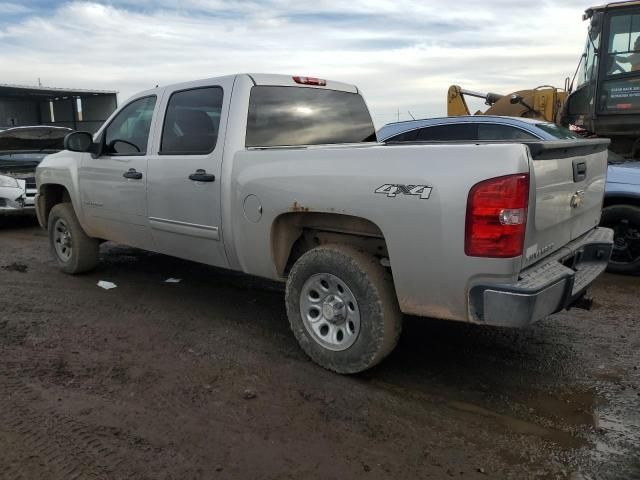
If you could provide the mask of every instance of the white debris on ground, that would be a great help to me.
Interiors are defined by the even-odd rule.
[[[100,280],[99,282],[98,280],[97,286],[106,290],[109,290],[117,287],[118,286],[114,283],[107,281]]]
[[[165,280],[165,283],[180,283],[181,281],[181,279],[177,278],[169,278]]]

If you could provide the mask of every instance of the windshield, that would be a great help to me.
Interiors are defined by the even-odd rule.
[[[376,142],[376,136],[372,119],[361,95],[348,92],[313,88],[273,86],[256,86],[251,89],[246,137],[246,147],[294,146],[345,143]]]
[[[557,139],[573,139],[582,138],[577,134],[566,128],[552,123],[540,123],[535,126]]]

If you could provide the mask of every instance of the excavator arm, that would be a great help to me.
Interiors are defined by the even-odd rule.
[[[549,86],[542,86],[534,89],[517,91],[509,95],[503,95],[492,93],[481,93],[463,89],[457,85],[453,85],[448,88],[447,103],[447,115],[452,116],[471,115],[465,96],[483,99],[488,108],[484,111],[476,111],[475,115],[493,115],[535,118],[551,122],[555,122],[567,95],[565,90]]]
[[[503,97],[502,95],[493,93],[481,93],[463,89],[457,85],[451,85],[448,90],[448,101],[447,106],[448,116],[456,116],[471,115],[470,111],[466,102],[465,96],[469,96],[479,98],[485,100],[485,105],[490,106],[494,104]],[[477,111],[475,114],[486,114],[486,112]]]

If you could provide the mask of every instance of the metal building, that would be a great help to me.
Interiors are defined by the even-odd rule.
[[[76,130],[95,132],[117,107],[117,92],[96,90],[54,88],[50,87],[0,84],[0,129],[15,126],[50,125],[70,127]]]

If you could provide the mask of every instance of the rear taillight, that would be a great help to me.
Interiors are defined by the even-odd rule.
[[[320,86],[326,86],[326,80],[312,77],[296,76],[294,76],[293,79],[296,83],[300,84]]]
[[[468,196],[465,237],[465,253],[469,256],[502,258],[515,257],[521,255],[523,251],[529,193],[529,174],[517,174],[494,178],[478,183],[471,188]]]

